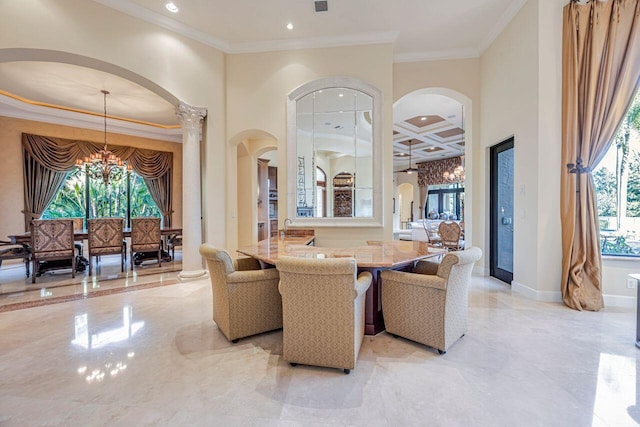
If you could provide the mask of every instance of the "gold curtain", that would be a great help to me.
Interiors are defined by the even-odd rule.
[[[25,194],[24,209],[26,230],[32,218],[39,218],[65,180],[67,172],[73,169],[77,158],[83,158],[102,149],[104,145],[92,142],[48,137],[23,133],[22,138],[25,170],[24,177]],[[110,150],[121,159],[130,163],[134,171],[143,177],[151,195],[161,211],[164,219],[163,225],[168,227],[171,223],[172,207],[172,175],[173,153],[122,146],[109,146]]]
[[[603,306],[601,283],[602,275],[598,220],[594,183],[591,172],[607,152],[616,131],[628,109],[638,87],[640,72],[640,12],[638,0],[612,0],[608,1],[592,1],[584,5],[573,2],[565,6],[563,16],[563,88],[562,139],[561,208],[563,257],[561,290],[565,305],[578,310],[600,310]]]
[[[462,157],[455,157],[446,159],[439,160],[420,163],[417,164],[418,168],[418,183],[419,187],[426,187],[430,185],[435,185],[448,183],[443,176],[445,171],[453,172],[455,168],[462,165]]]

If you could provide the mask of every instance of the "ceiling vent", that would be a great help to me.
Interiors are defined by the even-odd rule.
[[[314,2],[315,12],[324,12],[328,11],[328,1],[326,0],[317,0],[315,1]]]

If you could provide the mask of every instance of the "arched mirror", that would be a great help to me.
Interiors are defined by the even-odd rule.
[[[287,158],[288,162],[288,216],[298,225],[325,226],[368,226],[381,225],[381,145],[380,92],[372,86],[357,79],[345,77],[336,77],[309,82],[289,94],[287,115],[288,123]],[[318,176],[318,171],[322,171],[323,179]]]

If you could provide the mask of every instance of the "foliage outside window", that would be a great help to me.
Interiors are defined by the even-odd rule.
[[[601,249],[603,255],[640,256],[640,96],[637,94],[607,154],[594,170],[593,176],[596,192],[600,230]]]
[[[123,172],[112,177],[109,185],[105,185],[101,179],[90,178],[88,182],[90,191],[86,192],[87,178],[84,170],[74,169],[68,173],[66,181],[42,215],[45,219],[78,217],[85,218],[118,217],[126,218],[129,227],[129,218],[143,216],[161,217],[159,209],[153,200],[142,177],[134,172],[127,173]],[[130,195],[130,212],[128,212],[128,191]],[[87,205],[89,209],[88,216],[86,210]]]

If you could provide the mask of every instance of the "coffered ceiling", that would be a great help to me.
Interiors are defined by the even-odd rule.
[[[461,103],[447,96],[432,94],[418,94],[405,97],[398,101],[394,107],[393,139],[394,143],[394,170],[404,170],[421,162],[441,159],[464,155],[465,143],[465,124],[463,107]]]

